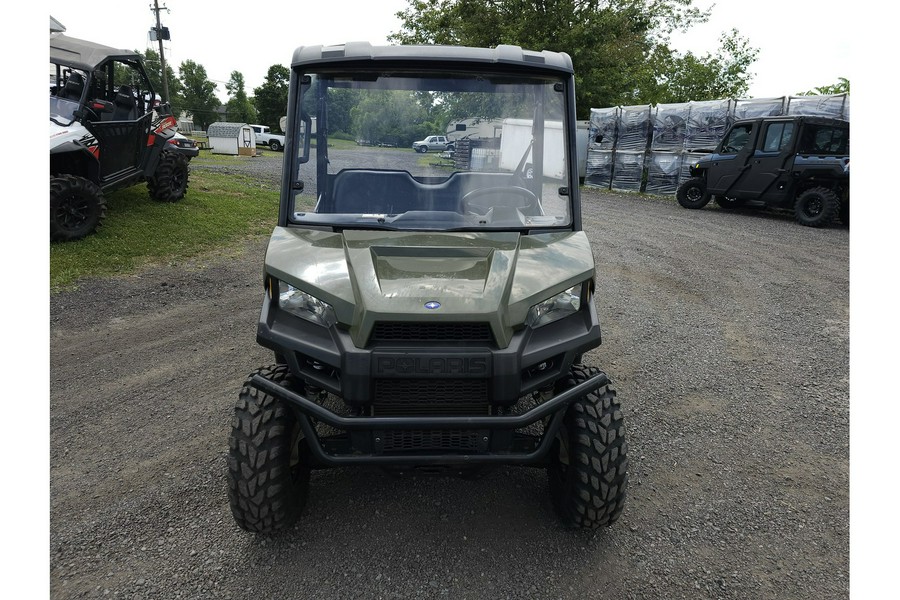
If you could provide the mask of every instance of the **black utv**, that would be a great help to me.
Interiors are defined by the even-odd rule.
[[[787,116],[736,121],[713,153],[700,159],[690,169],[692,178],[682,183],[677,192],[677,200],[684,208],[695,209],[702,208],[713,198],[721,208],[733,208],[746,205],[792,210],[797,221],[803,225],[814,227],[828,226],[838,214],[842,222],[849,225],[849,122],[838,119],[806,116]]]

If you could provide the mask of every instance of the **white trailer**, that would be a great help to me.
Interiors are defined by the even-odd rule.
[[[525,164],[533,164],[532,139],[532,119],[507,119],[503,121],[500,148],[500,155],[499,168],[506,171],[515,171],[522,160],[524,154],[528,154]],[[560,179],[564,179],[566,162],[565,152],[560,150],[564,148],[564,134],[561,121],[548,121],[544,123],[543,141],[544,149],[544,161],[543,172],[545,176]]]
[[[505,119],[502,124],[502,134],[500,148],[500,161],[499,165],[501,170],[515,170],[526,150],[530,146],[532,138],[532,121],[528,119]],[[564,145],[564,134],[561,121],[549,121],[545,123],[544,138],[544,173],[548,176],[560,178],[564,177],[565,160],[564,155],[558,150]],[[584,178],[586,173],[588,122],[579,122],[576,131],[576,161],[580,178]],[[525,162],[530,165],[533,161],[529,149],[529,155]]]
[[[467,118],[454,120],[449,123],[446,129],[446,136],[452,141],[457,141],[464,138],[471,139],[482,139],[499,137],[503,125],[503,121],[499,119],[486,119],[475,117],[469,117]]]

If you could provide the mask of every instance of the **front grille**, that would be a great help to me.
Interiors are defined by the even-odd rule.
[[[485,415],[489,414],[487,379],[376,379],[374,383],[375,392],[373,410],[374,416],[438,416]]]
[[[371,341],[378,342],[471,342],[488,343],[492,342],[493,338],[489,323],[433,323],[381,322],[375,324]]]
[[[477,448],[477,439],[478,435],[477,431],[455,430],[396,430],[384,432],[383,452],[424,451],[434,451],[475,452]]]

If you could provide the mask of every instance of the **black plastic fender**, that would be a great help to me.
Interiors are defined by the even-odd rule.
[[[168,142],[176,133],[175,127],[156,132],[150,134],[154,136],[154,142],[147,155],[143,170],[143,176],[146,178],[152,177],[158,166],[162,151],[168,150]]]
[[[50,175],[67,174],[76,175],[89,180],[99,185],[99,161],[86,147],[74,141],[69,141],[50,149]]]

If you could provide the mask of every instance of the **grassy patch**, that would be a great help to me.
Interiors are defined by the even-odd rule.
[[[146,265],[193,257],[215,249],[220,251],[254,236],[268,235],[276,223],[278,210],[278,191],[247,176],[192,170],[189,190],[184,199],[175,203],[159,203],[150,198],[145,185],[137,185],[107,195],[108,210],[106,220],[97,233],[75,242],[50,244],[50,291],[58,291],[85,277],[129,274]]]
[[[420,156],[417,160],[417,166],[424,168],[440,168],[450,172],[455,171],[455,163],[450,159],[442,159],[440,153],[428,153]]]

